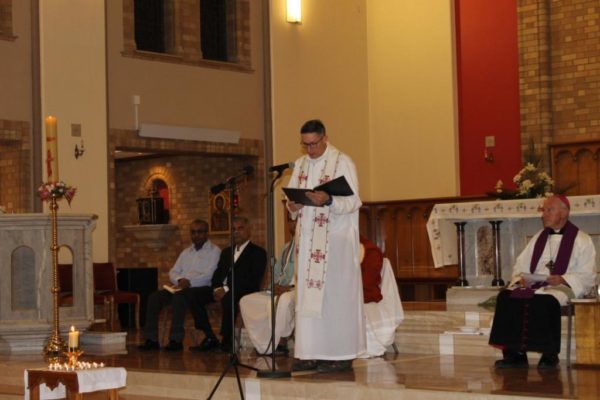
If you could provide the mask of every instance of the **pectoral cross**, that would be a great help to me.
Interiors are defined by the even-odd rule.
[[[549,262],[545,264],[545,267],[549,269],[551,275],[553,272],[553,271],[555,264],[553,260],[550,260]]]

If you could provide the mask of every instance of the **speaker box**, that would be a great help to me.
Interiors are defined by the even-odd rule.
[[[158,268],[143,267],[145,268],[117,268],[117,286],[119,290],[135,292],[140,295],[140,326],[144,326],[145,321],[147,300],[149,295],[158,289]],[[118,307],[119,320],[122,328],[135,328],[135,310],[133,305],[121,304]]]

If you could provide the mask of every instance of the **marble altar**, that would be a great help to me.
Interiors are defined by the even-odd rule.
[[[489,247],[493,244],[490,221],[502,221],[499,227],[500,240],[501,270],[503,279],[509,281],[515,259],[535,233],[542,228],[541,214],[538,210],[544,199],[497,200],[457,203],[438,204],[434,206],[427,223],[427,227],[435,268],[459,264],[459,253],[457,247],[457,231],[455,223],[467,222],[464,226],[464,239],[466,276],[470,286],[481,287],[490,285],[493,279],[493,272],[490,266],[492,254]],[[600,257],[600,199],[600,195],[590,195],[586,196],[570,196],[571,210],[571,221],[591,236],[597,248],[597,257]]]
[[[51,291],[52,286],[51,219],[49,214],[0,214],[0,273],[2,277],[0,281],[0,353],[41,353],[45,342],[52,330],[53,324],[53,299]],[[72,254],[73,266],[73,305],[69,307],[60,307],[60,330],[65,333],[72,324],[82,331],[89,327],[94,320],[93,285],[92,232],[96,224],[97,216],[76,214],[58,216],[58,245],[67,247]]]

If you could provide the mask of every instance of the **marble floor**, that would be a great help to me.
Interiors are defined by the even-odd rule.
[[[539,371],[533,362],[529,369],[496,371],[492,366],[494,359],[488,357],[393,354],[379,358],[354,361],[354,372],[327,374],[307,372],[293,374],[292,378],[270,379],[257,379],[255,371],[240,365],[238,369],[247,399],[297,399],[308,398],[331,399],[457,399],[534,398],[600,399],[600,369],[567,369],[563,362],[557,371]],[[227,353],[195,354],[185,350],[176,354],[162,351],[141,352],[136,349],[137,334],[131,333],[126,354],[114,355],[84,355],[86,359],[126,368],[128,372],[128,384],[119,397],[126,400],[149,399],[179,399],[206,398],[230,360]],[[0,356],[0,399],[23,398],[23,369],[44,366],[43,360],[38,356]],[[240,398],[234,374],[232,369],[215,394],[215,399]],[[270,371],[270,358],[258,357],[251,351],[239,352],[240,363]],[[276,360],[276,370],[289,370],[293,359],[279,356]],[[92,399],[101,397],[85,396]]]

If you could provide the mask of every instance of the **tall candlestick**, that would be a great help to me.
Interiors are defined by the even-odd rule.
[[[79,336],[80,332],[76,330],[74,326],[71,326],[70,331],[68,335],[68,348],[71,349],[77,349],[79,346]]]
[[[48,182],[59,182],[58,165],[58,152],[57,121],[56,117],[52,116],[45,117],[46,143],[46,165]]]

